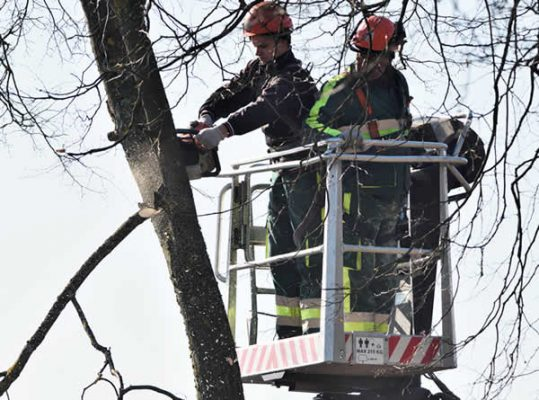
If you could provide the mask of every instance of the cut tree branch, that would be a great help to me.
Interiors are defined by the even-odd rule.
[[[77,291],[86,279],[94,270],[100,262],[118,246],[133,230],[147,219],[158,212],[152,209],[144,208],[127,219],[114,234],[109,237],[88,259],[80,268],[67,285],[57,299],[36,331],[27,342],[15,363],[3,374],[3,378],[0,382],[0,396],[2,396],[10,386],[18,377],[34,352],[43,341],[47,334],[58,318],[68,303],[73,300]]]

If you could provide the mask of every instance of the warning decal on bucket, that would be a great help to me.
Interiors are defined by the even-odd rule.
[[[354,336],[355,354],[355,359],[356,363],[361,364],[369,364],[384,365],[385,343],[384,338],[373,337],[365,336]]]

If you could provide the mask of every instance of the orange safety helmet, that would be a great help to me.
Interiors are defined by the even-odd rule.
[[[250,9],[243,22],[243,31],[245,36],[248,37],[259,35],[272,35],[287,34],[291,32],[293,28],[293,24],[291,18],[283,8],[276,3],[269,1],[264,1],[257,4]]]
[[[363,49],[370,51],[379,52],[387,51],[392,43],[392,39],[396,29],[394,23],[385,17],[371,15],[365,20],[363,20],[356,30],[350,42],[350,47],[355,51],[360,51]]]

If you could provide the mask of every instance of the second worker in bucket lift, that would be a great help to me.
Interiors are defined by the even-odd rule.
[[[198,121],[191,125],[200,132],[193,137],[196,145],[204,149],[215,148],[225,138],[244,134],[262,127],[270,151],[286,150],[303,144],[302,125],[318,94],[315,84],[308,71],[303,68],[291,49],[292,20],[282,7],[273,2],[264,1],[254,6],[246,16],[243,25],[244,36],[248,38],[256,51],[257,58],[249,62],[243,70],[226,84],[215,91],[200,108]],[[312,172],[285,170],[273,175],[268,216],[269,252],[271,256],[296,251],[293,239],[294,231],[301,221],[312,200]],[[293,259],[278,265],[271,265],[276,292],[277,312],[277,335],[282,338],[301,334],[300,297],[300,268]],[[226,120],[214,125],[219,118]],[[182,140],[190,140],[185,135]]]
[[[363,148],[361,142],[365,139],[403,139],[412,120],[408,108],[410,99],[407,83],[403,75],[391,65],[395,52],[404,41],[404,30],[385,17],[371,15],[358,26],[350,42],[351,49],[357,53],[355,64],[347,71],[332,78],[324,84],[319,100],[312,108],[306,122],[313,133],[345,138],[350,144],[348,152],[355,150],[363,154],[402,154],[403,149]],[[344,162],[342,183],[343,193],[343,236],[345,244],[373,246],[396,246],[397,236],[396,227],[399,214],[404,207],[409,184],[408,166],[401,164]],[[399,281],[394,265],[395,257],[388,254],[358,253],[344,253],[343,287],[345,291],[344,310],[345,331],[357,331],[387,333],[389,324],[389,316],[394,306],[394,297]]]

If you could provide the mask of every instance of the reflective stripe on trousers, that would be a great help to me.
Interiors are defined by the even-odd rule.
[[[370,312],[351,312],[349,313],[345,313],[345,317],[344,332],[351,332],[358,331],[365,332],[375,332],[384,334],[388,332],[389,322],[389,315]]]
[[[320,329],[320,318],[321,310],[320,312],[321,298],[314,298],[312,299],[301,299],[301,316],[302,322],[303,332],[307,332],[313,329]]]
[[[298,297],[293,298],[282,296],[276,295],[276,307],[277,325],[284,326],[301,327],[301,316],[300,301]]]

